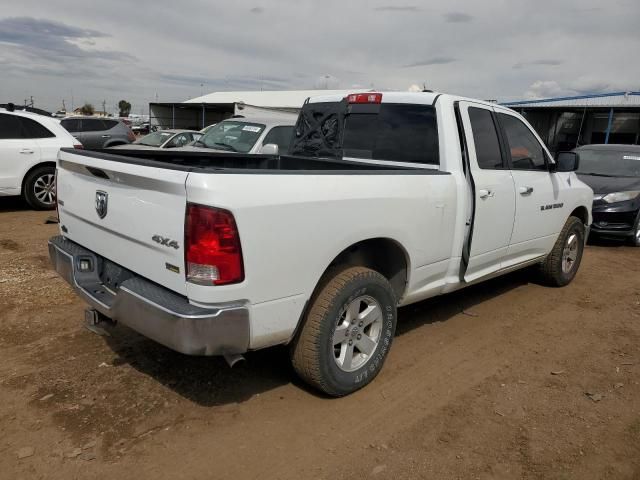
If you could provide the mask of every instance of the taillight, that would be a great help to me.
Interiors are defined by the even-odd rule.
[[[187,204],[185,227],[185,258],[187,281],[202,285],[221,285],[242,282],[244,277],[242,254],[238,230],[232,213],[226,210],[194,204]]]
[[[347,96],[348,103],[353,104],[380,104],[382,100],[382,93],[358,93],[354,94],[351,94]]]
[[[128,139],[132,142],[136,140],[135,134],[133,132],[129,127],[127,133]]]
[[[73,145],[75,149],[84,149],[83,145],[80,143],[74,143],[74,145]]]

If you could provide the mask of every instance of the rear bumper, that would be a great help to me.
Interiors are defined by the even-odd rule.
[[[250,322],[248,305],[242,302],[217,305],[208,309],[191,305],[186,298],[117,266],[96,254],[61,236],[49,239],[49,255],[54,268],[74,289],[78,295],[99,312],[117,322],[124,324],[143,335],[176,351],[190,355],[217,355],[240,354],[247,351],[250,338]],[[123,280],[115,285],[106,285],[100,275],[107,269]],[[90,271],[80,272],[79,267],[81,260],[87,260],[92,266]]]

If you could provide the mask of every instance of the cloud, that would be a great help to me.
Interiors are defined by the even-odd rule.
[[[449,23],[464,23],[473,21],[473,16],[465,13],[457,12],[450,12],[444,14],[445,21]]]
[[[621,91],[634,90],[633,83],[619,83],[613,84],[607,81],[587,76],[582,77],[563,83],[553,80],[538,80],[531,84],[524,95],[526,99],[539,99],[556,97],[561,96],[569,96],[605,93],[615,91]]]
[[[410,64],[404,65],[403,68],[409,68],[423,66],[440,65],[449,64],[455,62],[457,58],[442,56],[444,57],[435,57],[428,59],[420,61],[415,62]]]
[[[561,66],[564,62],[563,60],[553,59],[541,59],[529,62],[520,62],[513,65],[513,69],[521,69],[530,66]]]
[[[164,82],[176,85],[186,85],[199,88],[201,84],[208,90],[204,93],[208,93],[213,89],[225,90],[230,91],[248,89],[259,89],[263,88],[272,89],[280,89],[287,88],[290,84],[289,78],[270,76],[255,77],[231,75],[223,77],[210,77],[202,75],[166,74],[161,74],[159,78]]]
[[[108,37],[108,35],[96,30],[74,27],[58,22],[27,17],[8,17],[0,20],[0,42],[14,47],[33,57],[49,58],[53,55],[63,59],[76,59],[89,58],[109,60],[135,59],[130,54],[117,51],[81,48],[79,45],[95,46],[95,39]]]
[[[416,6],[409,5],[405,6],[400,6],[390,5],[388,6],[382,6],[374,8],[375,11],[380,11],[403,12],[416,12],[420,11],[420,8]]]
[[[250,12],[253,14],[260,14],[264,13],[264,8],[260,7],[254,7],[250,9]]]

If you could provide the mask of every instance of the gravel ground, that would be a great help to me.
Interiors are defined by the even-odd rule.
[[[0,479],[136,478],[297,479],[303,478],[550,479],[640,478],[640,250],[614,243],[588,246],[577,279],[565,289],[550,289],[534,283],[529,272],[518,272],[459,292],[401,309],[398,333],[383,373],[368,387],[345,399],[327,399],[306,388],[293,376],[284,347],[248,354],[246,363],[232,370],[219,358],[190,358],[173,352],[120,326],[107,338],[90,333],[82,327],[83,304],[49,268],[46,241],[58,228],[44,223],[49,213],[28,211],[19,200],[0,198],[0,443]]]

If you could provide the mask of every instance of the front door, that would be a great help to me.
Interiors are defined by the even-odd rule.
[[[516,215],[510,245],[503,266],[509,266],[535,259],[544,255],[550,251],[561,228],[568,215],[563,196],[563,190],[558,183],[562,178],[549,172],[549,155],[531,128],[515,115],[508,112],[497,112],[497,118],[501,127],[510,167],[515,184],[516,198]]]
[[[464,280],[469,282],[490,274],[500,269],[509,245],[515,214],[515,190],[513,178],[503,157],[494,112],[490,107],[470,102],[460,102],[459,106],[467,143],[470,173],[473,180],[474,201],[468,258]]]

